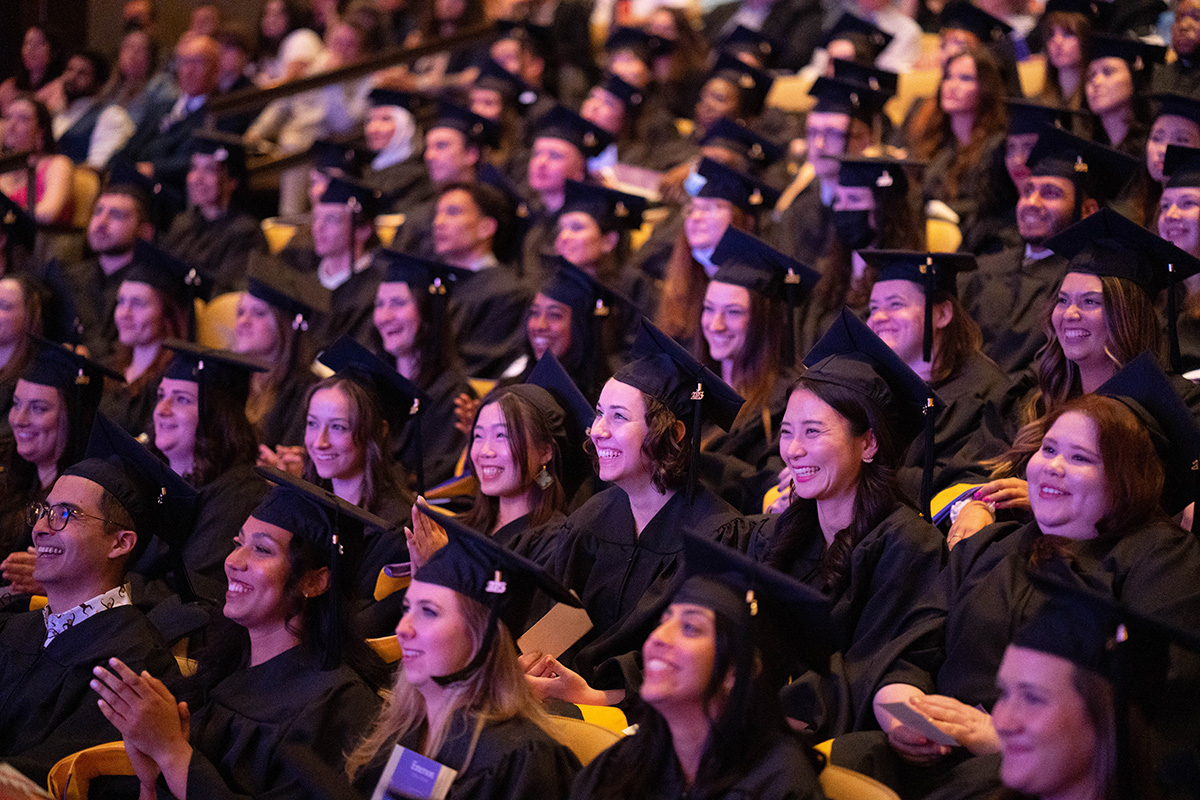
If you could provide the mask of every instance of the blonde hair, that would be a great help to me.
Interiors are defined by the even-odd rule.
[[[503,621],[496,620],[498,628],[491,650],[479,668],[468,677],[454,684],[455,692],[449,713],[441,726],[427,732],[419,750],[424,755],[433,759],[449,737],[462,733],[451,726],[458,710],[465,710],[476,716],[474,735],[476,739],[485,722],[525,717],[549,732],[547,716],[533,696],[519,663],[513,639]],[[399,667],[389,696],[372,729],[347,757],[345,770],[352,781],[381,752],[389,750],[426,721],[425,700],[418,690],[406,682],[404,670]],[[484,640],[490,613],[487,607],[475,600],[455,592],[458,607],[469,633],[473,651],[478,649]],[[465,770],[471,761],[469,756],[459,771]]]

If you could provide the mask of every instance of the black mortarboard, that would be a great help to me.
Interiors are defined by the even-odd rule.
[[[430,123],[429,128],[448,128],[459,131],[471,145],[477,146],[499,147],[501,133],[499,125],[494,121],[481,116],[464,107],[441,99],[437,106],[436,118]]]
[[[758,562],[730,547],[687,532],[684,536],[684,561],[686,578],[670,602],[694,604],[711,610],[725,623],[743,628],[759,646],[770,679],[779,679],[811,669],[823,673],[828,670],[830,657],[836,648],[828,599],[818,591],[763,563]]]
[[[1185,187],[1200,188],[1200,148],[1186,147],[1172,144],[1167,146],[1165,153],[1163,173],[1168,179],[1164,188],[1178,188]]]
[[[380,87],[375,87],[368,93],[368,100],[372,106],[394,106],[410,110],[414,97],[410,92]]]
[[[836,158],[840,163],[838,178],[838,184],[845,187],[864,187],[874,189],[887,189],[901,196],[907,192],[909,184],[906,168],[923,168],[925,163],[887,157],[841,156]]]
[[[560,139],[573,145],[587,158],[595,157],[614,141],[612,135],[585,119],[575,112],[561,105],[557,105],[540,118],[533,136]]]
[[[247,290],[249,294],[269,304],[290,318],[293,330],[307,330],[314,313],[329,313],[332,293],[321,284],[314,274],[298,271],[276,256],[251,252],[247,273],[248,281]]]
[[[515,102],[518,109],[524,109],[533,104],[538,98],[537,91],[519,76],[512,73],[505,69],[491,58],[486,58],[481,62],[479,75],[474,84],[474,88],[488,89],[499,92],[509,102]]]
[[[268,371],[269,366],[253,358],[226,350],[211,348],[180,340],[168,339],[162,345],[176,353],[164,373],[165,378],[195,382],[201,386],[200,400],[203,404],[205,393],[211,391],[222,392],[233,398],[239,407],[245,405],[249,394],[252,373]],[[202,418],[205,412],[201,406],[199,413]]]
[[[1177,329],[1176,286],[1182,281],[1200,272],[1200,260],[1109,208],[1103,208],[1098,212],[1071,226],[1045,242],[1044,247],[1069,260],[1067,271],[1126,279],[1142,287],[1153,301],[1163,289],[1167,289],[1168,333],[1172,370],[1180,372],[1180,359]]]
[[[642,226],[643,217],[648,204],[646,198],[626,193],[597,184],[580,182],[569,179],[564,183],[564,200],[558,216],[572,212],[582,212],[592,217],[603,231],[635,230]]]
[[[1200,473],[1200,425],[1178,395],[1152,355],[1147,351],[1133,359],[1096,390],[1096,394],[1112,397],[1119,400],[1130,408],[1146,428],[1163,463],[1166,477],[1162,503],[1167,514],[1175,515],[1196,500],[1196,481]]]
[[[712,280],[733,284],[755,291],[767,297],[783,297],[788,286],[795,286],[809,291],[821,278],[819,273],[748,233],[730,226],[714,248],[711,259],[718,268]],[[798,301],[799,296],[788,300]]]
[[[820,113],[838,113],[847,115],[871,125],[880,113],[886,100],[884,95],[860,84],[840,79],[821,76],[815,80],[808,93],[817,100],[813,110]]]
[[[167,226],[175,214],[183,210],[186,204],[183,193],[171,184],[155,178],[147,177],[137,170],[135,163],[128,158],[118,155],[110,161],[107,187],[125,186],[135,189],[140,195],[146,206],[151,221],[157,232],[165,232]]]
[[[554,355],[548,351],[538,361],[526,379],[526,383],[541,388],[553,396],[557,404],[565,414],[564,429],[568,441],[582,443],[586,438],[588,429],[595,415],[594,405],[589,402]]]
[[[555,50],[554,35],[553,31],[550,27],[533,23],[526,20],[496,20],[495,25],[500,39],[513,39],[521,42],[539,57],[545,59],[550,58]]]
[[[928,517],[933,463],[932,446],[935,417],[945,405],[928,384],[923,380],[884,342],[848,309],[843,308],[829,329],[804,358],[806,379],[834,384],[864,395],[877,405],[890,425],[898,446],[898,451],[902,453],[924,427],[926,437],[925,460],[922,486],[921,509]]]
[[[319,200],[323,204],[342,204],[347,206],[354,214],[366,217],[373,217],[378,213],[381,196],[381,191],[343,176],[332,176]]]
[[[879,93],[886,99],[893,97],[898,91],[899,77],[897,73],[857,62],[843,59],[833,58],[831,62],[833,66],[833,78],[862,86]]]
[[[1043,18],[1052,13],[1072,13],[1084,15],[1090,19],[1095,19],[1096,15],[1095,3],[1091,0],[1048,0],[1043,11]]]
[[[984,44],[996,41],[1010,34],[1013,29],[1008,24],[966,0],[955,0],[943,8],[939,16],[941,30],[951,29],[968,31],[973,34]]]
[[[229,141],[227,137],[216,138],[208,136],[201,130],[194,134],[195,146],[194,153],[212,156],[218,163],[222,164],[230,176],[241,180],[246,174],[246,146]]]
[[[212,280],[192,266],[154,244],[139,239],[135,242],[133,258],[122,282],[139,282],[148,284],[178,302],[190,315],[195,297],[207,301],[212,289]]]
[[[581,608],[580,600],[540,566],[497,543],[489,537],[472,530],[448,516],[420,507],[421,511],[445,529],[448,542],[433,553],[414,575],[412,580],[446,587],[487,607],[490,613],[487,631],[478,651],[466,666],[449,675],[433,677],[442,686],[468,678],[489,656],[497,629],[496,620],[503,620],[514,640],[522,634],[536,594],[539,590],[552,600]]]
[[[643,91],[613,74],[607,73],[596,87],[613,96],[627,107],[640,107],[645,99]]]
[[[775,55],[780,49],[778,43],[759,31],[752,30],[743,25],[739,24],[720,41],[719,50],[730,53],[750,53],[765,67],[770,67]]]
[[[135,532],[148,543],[150,536],[157,536],[168,546],[172,554],[181,597],[186,601],[195,599],[182,558],[181,547],[191,534],[198,492],[135,438],[102,413],[97,413],[88,441],[85,459],[64,470],[64,475],[75,475],[95,482],[116,498],[132,519]]]
[[[1150,95],[1150,99],[1156,102],[1157,106],[1156,118],[1168,115],[1182,117],[1200,126],[1200,99],[1173,92],[1158,92]]]
[[[312,158],[312,168],[322,171],[326,171],[336,169],[347,175],[357,175],[359,154],[355,147],[347,143],[325,139],[317,139],[311,146],[309,152]]]
[[[603,50],[607,53],[611,53],[621,50],[631,50],[642,60],[648,64],[651,59],[671,53],[675,44],[669,40],[651,34],[641,28],[624,26],[618,26],[613,29],[606,39]]]
[[[35,334],[28,333],[36,349],[21,378],[30,383],[53,387],[73,396],[68,434],[68,450],[63,454],[69,462],[78,461],[84,452],[95,415],[100,403],[106,377],[124,384],[122,375],[97,362]]]
[[[692,435],[692,458],[689,467],[688,496],[693,496],[703,420],[708,419],[725,431],[729,431],[745,400],[735,390],[697,360],[673,339],[643,317],[631,351],[633,360],[616,371],[612,379],[632,386],[663,403],[688,427]]]
[[[545,265],[551,267],[549,275],[539,288],[539,292],[551,299],[571,307],[573,315],[578,315],[582,318],[597,317],[607,317],[615,305],[621,304],[632,305],[630,301],[558,255],[545,259]]]
[[[756,213],[772,209],[779,200],[780,192],[751,176],[734,169],[712,159],[705,157],[700,162],[693,173],[685,180],[685,188],[693,197],[708,197],[724,199],[748,213]]]
[[[1045,127],[1070,128],[1073,114],[1071,110],[1038,104],[1024,100],[1006,98],[1005,102],[1008,108],[1008,135],[1040,134]]]
[[[465,279],[471,275],[470,271],[405,253],[385,248],[376,251],[375,262],[384,266],[385,274],[382,281],[408,284],[413,291],[442,295],[450,293],[458,280]]]
[[[711,77],[726,79],[738,88],[741,99],[740,107],[742,113],[745,118],[756,116],[761,112],[774,81],[770,74],[745,63],[729,53],[723,52],[718,55]]]
[[[410,420],[414,426],[418,462],[415,467],[419,495],[425,490],[422,439],[422,410],[432,402],[426,393],[349,336],[345,334],[319,355],[316,360],[336,373],[365,387],[377,397],[381,411],[389,421],[392,431],[397,431]]]
[[[782,146],[762,136],[743,125],[726,117],[722,117],[707,128],[700,142],[701,146],[717,146],[739,154],[745,157],[760,170],[783,157],[785,151]]]
[[[341,499],[332,492],[272,467],[259,466],[254,469],[259,476],[275,484],[250,515],[256,519],[281,528],[313,544],[323,553],[330,570],[330,612],[336,625],[340,624],[340,607],[344,595],[351,594],[365,529],[387,531],[395,528],[392,524],[358,506]],[[342,660],[339,641],[322,641],[326,648],[323,670],[335,669]]]
[[[9,235],[10,242],[19,243],[28,249],[32,249],[35,243],[37,228],[35,220],[29,215],[27,211],[5,194],[0,191],[0,228]]]
[[[1026,166],[1033,176],[1051,176],[1070,180],[1087,195],[1100,201],[1115,197],[1134,174],[1139,165],[1137,159],[1111,148],[1088,141],[1055,127],[1043,127],[1039,132],[1038,140],[1027,159]],[[1083,200],[1077,191],[1076,208]]]
[[[822,35],[821,46],[826,47],[833,41],[852,35],[863,37],[874,49],[873,58],[877,58],[880,52],[892,41],[894,37],[881,29],[873,23],[858,16],[844,11],[834,24]]]
[[[1165,46],[1149,44],[1136,38],[1098,33],[1093,33],[1088,44],[1088,58],[1092,61],[1108,57],[1114,57],[1126,61],[1134,71],[1147,68],[1151,65],[1164,62],[1167,50]]]

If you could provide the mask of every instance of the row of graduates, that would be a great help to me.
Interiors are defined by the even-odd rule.
[[[390,712],[350,764],[361,779],[397,740],[460,770],[462,796],[564,796],[571,758],[530,726],[529,700],[497,709],[505,692],[636,708],[636,689],[649,701],[644,731],[606,754],[576,783],[577,796],[626,796],[644,789],[646,771],[619,765],[652,766],[669,794],[690,783],[700,792],[811,796],[817,792],[801,746],[768,710],[785,674],[795,677],[781,698],[788,714],[823,735],[883,727],[892,748],[917,762],[890,777],[915,797],[952,777],[955,787],[995,786],[997,763],[981,758],[1021,724],[1009,712],[1005,728],[974,708],[996,704],[995,674],[1010,638],[1045,602],[1025,565],[1042,572],[1192,628],[1196,613],[1188,586],[1199,556],[1194,538],[1165,516],[1191,501],[1189,466],[1200,446],[1200,430],[1150,355],[1135,360],[1096,393],[1071,401],[1039,422],[1027,463],[1032,519],[990,526],[954,548],[904,500],[893,479],[902,451],[920,432],[923,407],[941,402],[884,342],[847,312],[804,360],[808,368],[789,396],[779,446],[793,477],[795,497],[784,515],[749,521],[702,486],[690,488],[701,421],[729,428],[743,399],[662,332],[643,322],[632,360],[605,383],[593,417],[551,355],[538,363],[543,378],[495,391],[477,413],[472,452],[479,478],[474,535],[453,520],[415,510],[406,544],[415,573],[396,632],[403,654]],[[372,716],[357,705],[371,695],[351,655],[360,627],[316,622],[317,608],[328,614],[335,590],[358,585],[377,542],[397,534],[393,524],[275,470],[259,474],[281,485],[250,511],[225,562],[224,616],[248,629],[247,660],[214,687],[190,743],[181,735],[175,699],[148,675],[127,670],[128,649],[95,673],[104,715],[119,729],[142,782],[166,781],[169,790],[337,796],[341,757]],[[85,708],[94,718],[65,726],[78,746],[84,731],[111,736],[89,701],[74,705],[103,655],[92,650],[56,672],[29,665],[67,662],[100,620],[135,615],[140,585],[118,586],[138,529],[160,531],[165,562],[189,564],[175,500],[195,495],[167,465],[102,416],[92,434],[94,455],[116,448],[121,458],[70,467],[29,515],[38,547],[30,577],[43,584],[51,610],[13,615],[0,632],[12,641],[14,687],[34,677],[75,681],[71,692],[14,691],[13,697],[56,697],[55,708],[20,711],[42,724],[5,726],[37,741],[28,756],[64,756],[59,714]],[[496,619],[517,633],[540,614],[529,598],[507,605],[525,570],[555,599],[584,605],[595,627],[561,657],[526,652],[523,677]],[[192,385],[199,406],[212,409],[239,373],[244,387],[253,365],[233,355],[179,345],[174,380]],[[581,433],[588,416],[596,476],[611,484],[558,524],[538,529],[534,522],[564,505],[569,425]],[[345,339],[323,356],[339,381],[385,396],[404,379]],[[1195,687],[1187,658],[1171,660],[1170,687],[1144,710],[1156,722],[1187,726],[1177,711]],[[955,733],[961,749],[928,742],[880,705],[900,699]],[[687,682],[688,661],[677,638],[708,638],[719,657]],[[1097,263],[1114,264],[1107,242],[1093,233],[1072,265],[1083,276]],[[41,354],[76,379],[97,367],[51,344]],[[110,561],[102,588],[69,568],[76,555]],[[750,635],[759,648],[787,647],[755,666],[744,637],[761,623],[774,636]],[[832,760],[855,762],[857,738],[836,739]],[[88,550],[72,539],[84,525],[111,544]],[[167,603],[150,611],[154,621],[205,606]],[[77,479],[109,489],[120,502],[107,506]],[[1017,770],[1004,779],[1036,794],[1043,790]],[[311,563],[295,549],[299,540],[317,542]],[[483,602],[475,611],[438,586]],[[694,584],[683,576],[700,571],[721,576]],[[153,476],[130,488],[129,469]],[[880,733],[860,735],[878,748]],[[635,774],[639,787],[616,785]]]

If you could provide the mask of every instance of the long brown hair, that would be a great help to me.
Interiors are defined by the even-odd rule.
[[[767,296],[753,289],[747,289],[749,300],[749,311],[745,338],[742,349],[732,356],[731,386],[746,400],[733,426],[737,427],[742,420],[751,421],[760,417],[768,402],[781,373],[785,306],[780,298]],[[702,337],[697,337],[695,354],[703,360],[709,360],[707,343]]]
[[[957,198],[960,178],[979,163],[988,144],[998,135],[1004,134],[1007,129],[1007,111],[1003,100],[1005,95],[1003,78],[995,57],[984,47],[978,45],[950,58],[943,69],[942,82],[953,64],[961,58],[971,58],[976,68],[978,92],[976,109],[969,142],[956,148],[955,156],[945,179],[945,186],[951,199]],[[919,159],[929,160],[945,146],[955,142],[949,115],[942,108],[940,81],[934,103],[926,104],[914,124],[915,137],[910,144]]]
[[[681,227],[664,269],[662,294],[653,322],[665,333],[677,339],[690,339],[699,333],[698,321],[709,279],[703,267],[693,257],[685,229]],[[753,232],[754,218],[734,205],[730,225],[741,230]]]
[[[1101,278],[1105,325],[1107,333],[1106,353],[1118,369],[1148,349],[1162,362],[1165,345],[1165,337],[1156,311],[1150,298],[1141,287],[1126,279],[1106,276]],[[1052,321],[1056,300],[1049,304],[1044,314],[1044,325],[1048,341],[1039,353],[1037,369],[1039,388],[1031,397],[1022,410],[1022,422],[1028,422],[1082,392],[1079,370],[1065,355],[1054,331]]]
[[[1044,16],[1040,24],[1044,41],[1048,42],[1052,35],[1054,27],[1059,27],[1078,39],[1081,53],[1079,86],[1071,97],[1063,97],[1057,67],[1047,58],[1045,62],[1046,75],[1042,90],[1037,97],[1037,102],[1053,107],[1060,108],[1077,109],[1085,107],[1086,103],[1084,92],[1086,81],[1086,70],[1090,57],[1089,49],[1092,27],[1088,18],[1083,14],[1061,11],[1052,11]]]
[[[557,511],[566,511],[566,499],[562,478],[562,461],[559,447],[544,416],[528,401],[506,387],[499,387],[488,394],[481,402],[475,418],[477,423],[480,411],[487,405],[497,402],[504,417],[513,461],[521,472],[521,483],[530,501],[530,525],[536,526],[547,522]],[[499,498],[484,495],[477,487],[472,507],[464,517],[464,523],[474,529],[490,533],[496,524],[499,511]],[[546,489],[542,489],[535,479],[544,465],[554,480]],[[543,464],[537,453],[548,447],[551,451],[551,460]]]
[[[250,392],[246,405],[246,416],[259,435],[262,422],[274,407],[278,390],[285,380],[297,370],[302,369],[301,346],[302,331],[294,329],[290,318],[272,304],[266,303],[272,315],[280,351],[272,359],[267,372],[252,375]]]
[[[458,732],[450,730],[449,725],[455,718],[453,711],[465,710],[474,715],[477,724],[523,717],[548,730],[548,718],[532,694],[518,659],[513,639],[503,621],[497,619],[499,630],[493,641],[493,645],[479,669],[467,678],[457,683],[446,725],[427,731],[422,743],[422,753],[428,757],[435,757],[449,736]],[[379,754],[387,750],[427,722],[424,698],[419,691],[407,683],[403,666],[397,670],[390,696],[371,730],[347,757],[345,770],[352,781]],[[482,646],[489,618],[489,610],[477,601],[456,592],[455,597],[474,650]]]
[[[933,300],[935,306],[945,302],[950,304],[951,318],[945,327],[935,333],[938,337],[938,343],[931,366],[931,384],[935,387],[946,381],[971,357],[981,351],[983,339],[981,329],[971,317],[956,294],[945,291],[936,291]]]

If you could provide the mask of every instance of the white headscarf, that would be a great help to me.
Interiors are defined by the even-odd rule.
[[[412,114],[406,109],[399,106],[387,105],[378,107],[390,115],[395,125],[395,130],[389,142],[376,154],[371,163],[371,168],[377,171],[403,161],[410,157],[413,151],[413,140],[415,133],[415,123]]]

